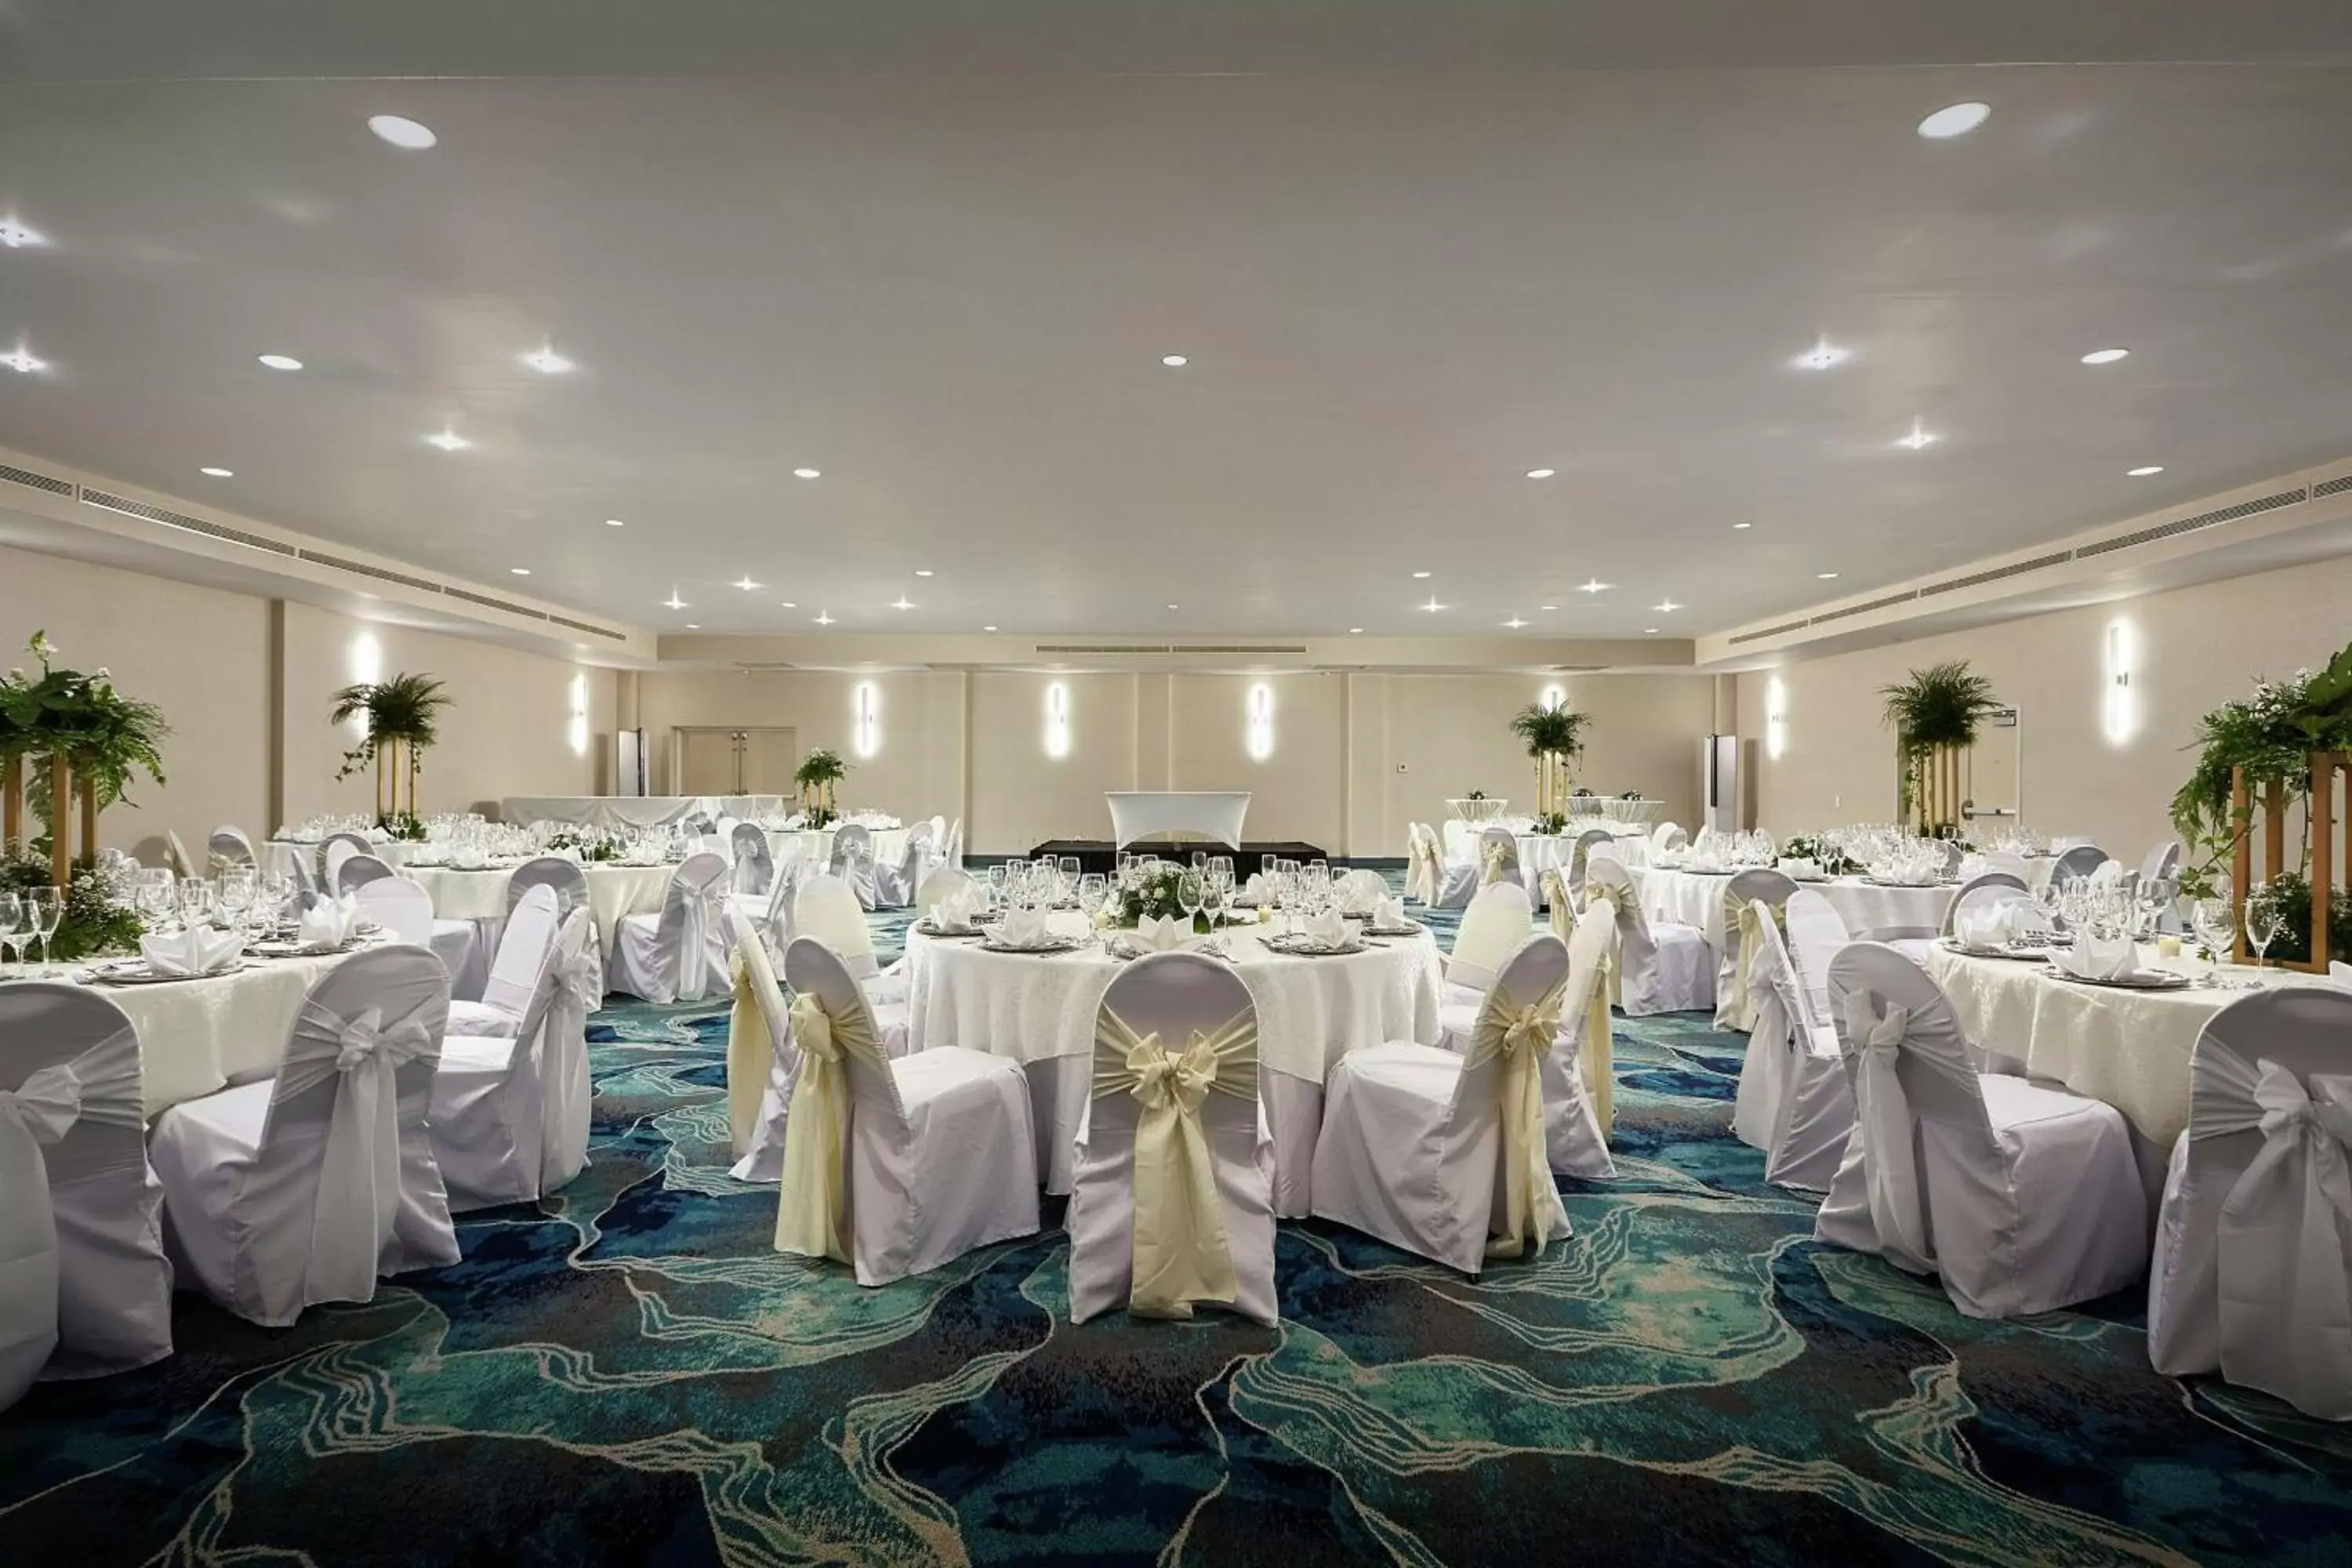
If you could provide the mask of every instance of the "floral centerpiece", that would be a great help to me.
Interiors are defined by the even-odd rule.
[[[1573,710],[1563,702],[1555,708],[1534,703],[1514,714],[1508,727],[1524,743],[1537,768],[1537,815],[1554,815],[1569,785],[1569,765],[1584,750],[1581,733],[1591,716]]]
[[[1782,858],[1812,860],[1820,867],[1823,875],[1832,877],[1862,873],[1865,868],[1824,837],[1812,836],[1796,836],[1789,839],[1780,851]]]
[[[615,862],[624,858],[628,847],[625,837],[613,831],[590,828],[565,828],[550,835],[545,847],[549,852],[572,854],[583,862],[600,864]]]
[[[812,750],[794,772],[803,808],[803,826],[809,829],[822,829],[840,819],[835,788],[847,772],[847,765],[838,753],[825,747]]]
[[[1567,814],[1561,810],[1537,814],[1532,820],[1531,833],[1543,836],[1558,836],[1565,831],[1568,820]]]
[[[81,860],[72,867],[59,921],[47,946],[47,957],[60,963],[92,956],[134,952],[146,928],[131,901],[130,889],[118,866]],[[32,892],[55,886],[47,859],[26,853],[0,860],[0,894]]]
[[[1180,878],[1192,874],[1187,868],[1163,863],[1145,868],[1129,870],[1120,882],[1118,903],[1118,923],[1132,929],[1146,917],[1163,920],[1183,914],[1179,893]],[[1194,931],[1206,931],[1206,917],[1196,912],[1192,919]]]

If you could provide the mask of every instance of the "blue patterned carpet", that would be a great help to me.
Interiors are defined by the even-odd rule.
[[[2159,1379],[2147,1367],[2137,1300],[2000,1325],[1960,1319],[1935,1285],[1811,1242],[1811,1204],[1762,1184],[1759,1158],[1727,1131],[1741,1044],[1693,1016],[1619,1024],[1619,1182],[1568,1184],[1573,1238],[1473,1283],[1325,1224],[1285,1225],[1278,1256],[1283,1325],[1066,1322],[1064,1237],[1055,1229],[877,1292],[768,1249],[775,1197],[726,1177],[722,1012],[621,1006],[596,1019],[593,1165],[559,1198],[463,1222],[464,1262],[387,1285],[371,1306],[312,1310],[291,1331],[259,1331],[183,1295],[174,1359],[142,1373],[38,1389],[0,1420],[0,1564],[983,1563],[2352,1563],[2352,1435],[2222,1384]]]

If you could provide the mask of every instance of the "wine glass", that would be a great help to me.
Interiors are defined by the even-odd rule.
[[[1068,897],[1076,887],[1082,876],[1082,862],[1077,855],[1065,855],[1060,857],[1058,864],[1059,879],[1059,890],[1063,896]]]
[[[184,879],[177,882],[174,889],[181,920],[184,927],[191,929],[206,921],[210,913],[212,889],[206,882],[194,879]]]
[[[247,921],[256,903],[256,889],[254,874],[251,870],[233,869],[221,874],[214,899],[232,930],[247,935]]]
[[[1076,880],[1076,897],[1081,910],[1085,913],[1090,929],[1098,924],[1108,898],[1108,883],[1105,874],[1097,872],[1085,872]]]
[[[1205,879],[1202,871],[1187,868],[1176,878],[1176,901],[1186,919],[1186,925],[1189,930],[1202,908],[1205,890]]]
[[[64,900],[61,890],[55,888],[42,888],[30,890],[23,896],[30,926],[42,943],[44,963],[37,977],[48,978],[54,976],[54,934],[62,918]]]
[[[0,892],[0,978],[5,978],[5,971],[13,956],[21,956],[23,943],[28,940],[29,932],[25,930],[25,912],[21,899],[14,893]]]
[[[2257,883],[2249,890],[2242,911],[2247,940],[2256,949],[2258,971],[2267,965],[2267,947],[2284,931],[2285,914],[2281,898],[2270,883]]]
[[[1215,935],[1222,921],[1230,891],[1229,881],[1221,879],[1213,862],[1201,878],[1202,889],[1201,907],[1208,914],[1211,934]]]

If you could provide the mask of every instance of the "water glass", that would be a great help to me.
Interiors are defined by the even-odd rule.
[[[64,906],[64,896],[60,889],[54,888],[34,889],[23,896],[28,925],[42,943],[44,964],[37,977],[48,979],[55,974],[53,943],[54,934],[61,921]]]
[[[2267,965],[2267,947],[2284,931],[2285,916],[2281,897],[2269,883],[2258,883],[2249,889],[2243,910],[2244,926],[2248,941],[2256,950],[2258,970]]]
[[[5,971],[14,958],[21,955],[23,944],[30,939],[24,903],[17,894],[0,892],[0,979],[6,978]]]

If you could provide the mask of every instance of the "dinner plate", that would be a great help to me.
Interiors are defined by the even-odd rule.
[[[180,975],[161,973],[146,968],[121,969],[92,973],[91,984],[113,985],[134,985],[184,983],[188,981],[226,976],[250,966],[241,960],[234,963],[202,975]]]
[[[1421,935],[1426,931],[1425,927],[1408,921],[1397,926],[1381,926],[1366,923],[1362,933],[1369,936],[1401,938]]]
[[[2036,947],[2008,947],[1990,949],[1969,947],[1951,938],[1939,939],[1939,944],[1944,950],[1960,955],[1978,958],[2027,962],[2047,962],[2050,949]]]
[[[928,937],[947,940],[958,940],[984,937],[985,932],[977,926],[962,931],[948,931],[938,926],[927,917],[916,922],[913,930]]]
[[[1863,879],[1869,885],[1886,888],[1927,890],[1950,885],[1939,879],[1925,882],[1902,881],[1874,876],[1867,876]]]
[[[1066,936],[1054,938],[1046,943],[1036,946],[1016,946],[1004,944],[992,936],[982,938],[979,945],[982,951],[1003,954],[1038,956],[1055,955],[1077,951],[1088,944],[1084,939]]]
[[[1295,934],[1266,939],[1264,944],[1269,952],[1294,956],[1341,956],[1362,952],[1367,950],[1367,943],[1360,938],[1352,938],[1337,947],[1328,947],[1314,943],[1303,937]]]
[[[2143,970],[2126,976],[2111,979],[2095,979],[2070,973],[2053,964],[2047,972],[2052,978],[2085,985],[2139,991],[2174,991],[2190,988],[2195,983],[2190,976],[2171,972]]]

